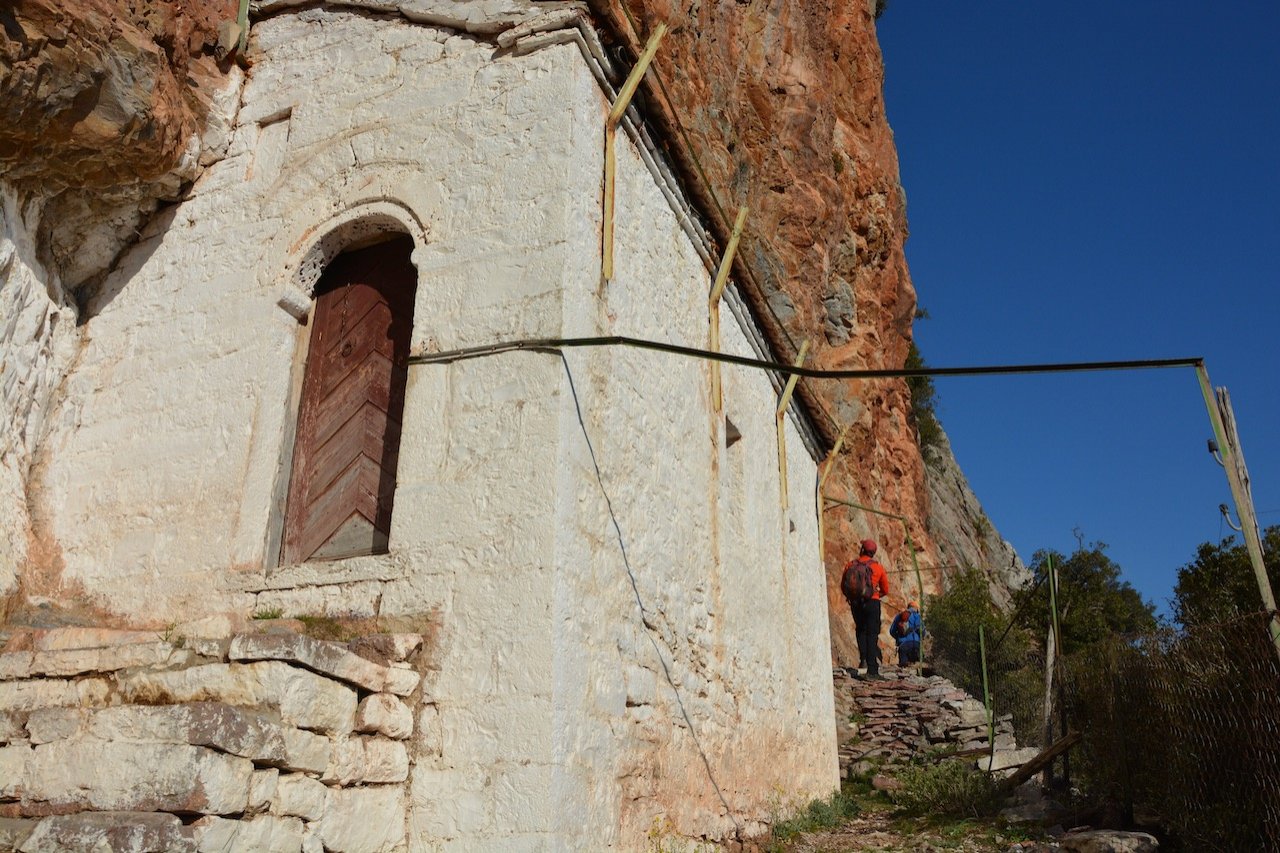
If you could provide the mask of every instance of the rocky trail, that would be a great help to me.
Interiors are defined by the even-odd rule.
[[[996,821],[937,820],[926,817],[902,817],[886,795],[900,787],[899,772],[931,755],[991,748],[990,733],[983,704],[942,677],[883,666],[883,680],[868,681],[841,667],[833,671],[841,779],[850,782],[869,779],[873,795],[860,801],[860,813],[837,828],[805,833],[768,849],[804,853],[843,853],[857,851],[928,853],[935,851],[1042,853],[1059,850],[1080,853],[1148,853],[1159,848],[1155,838],[1144,833],[1097,830],[1087,827],[1046,826],[1061,806],[1045,797],[1034,780],[1020,787]],[[1036,747],[1017,747],[1010,716],[996,719],[991,766],[996,774],[1007,773],[1037,755]]]

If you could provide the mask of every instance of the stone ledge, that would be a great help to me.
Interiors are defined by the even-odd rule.
[[[416,688],[420,678],[410,670],[394,669],[376,664],[350,651],[345,646],[300,635],[253,635],[243,634],[235,637],[230,645],[229,658],[234,661],[283,661],[298,664],[321,674],[344,681],[371,692],[387,692],[406,696]]]
[[[245,811],[253,765],[249,760],[220,753],[206,748],[181,744],[115,743],[87,740],[68,740],[35,747],[20,782],[21,810],[68,807],[112,811],[156,811],[225,814],[239,813]]]
[[[177,648],[171,643],[156,639],[153,633],[148,641],[89,648],[23,651],[0,654],[0,681],[40,677],[72,676],[95,672],[108,672],[139,666],[157,667],[164,666],[183,667],[195,661],[195,654],[191,651]]]
[[[323,563],[305,563],[269,571],[229,575],[222,581],[222,588],[231,592],[251,592],[278,591],[310,587],[339,586],[360,581],[394,581],[409,578],[409,554],[395,553],[391,554],[357,557]]]
[[[243,707],[268,705],[278,708],[284,721],[300,728],[328,733],[344,734],[352,730],[357,702],[355,691],[344,685],[312,672],[278,661],[244,664],[206,664],[179,671],[159,672],[138,672],[117,678],[121,695],[126,701],[142,704],[178,704],[191,702],[212,701]],[[5,685],[0,683],[0,699]]]
[[[114,811],[110,812],[90,812],[46,818],[40,821],[19,849],[25,853],[39,851],[171,851],[175,853],[196,853],[195,830],[184,826],[175,815],[146,812]]]

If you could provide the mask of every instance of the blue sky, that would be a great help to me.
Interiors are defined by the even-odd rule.
[[[920,301],[931,317],[916,323],[916,338],[927,362],[935,366],[1204,356],[1213,383],[1230,389],[1262,525],[1280,524],[1280,393],[1280,51],[1280,3],[1264,0],[1207,5],[1176,0],[1081,4],[993,0],[981,3],[892,0],[877,27],[886,67],[885,105],[897,144],[911,230],[906,253]],[[1073,551],[1077,527],[1088,541],[1104,541],[1126,578],[1164,611],[1180,566],[1192,560],[1197,544],[1229,535],[1217,507],[1232,500],[1222,471],[1205,450],[1211,430],[1193,370],[937,380],[941,418],[962,467],[995,525],[1027,560],[1039,547]]]

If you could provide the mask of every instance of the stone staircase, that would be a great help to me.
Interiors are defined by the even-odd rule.
[[[902,766],[927,750],[951,747],[958,751],[991,749],[984,705],[940,675],[920,676],[911,671],[882,666],[883,680],[865,681],[838,667],[833,672],[841,779],[865,775],[877,767]],[[1002,716],[995,721],[995,750],[990,769],[1000,771],[1021,765],[1037,754],[1037,748],[1019,749],[1015,741],[1011,716]],[[985,770],[991,753],[977,761]]]

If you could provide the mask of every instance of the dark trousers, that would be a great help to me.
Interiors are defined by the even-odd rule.
[[[879,637],[881,626],[881,603],[879,599],[870,599],[851,605],[855,626],[860,659],[865,663],[868,675],[878,675],[880,660]]]
[[[920,659],[920,643],[916,640],[903,640],[898,647],[899,666],[904,667],[914,663],[918,663]]]

